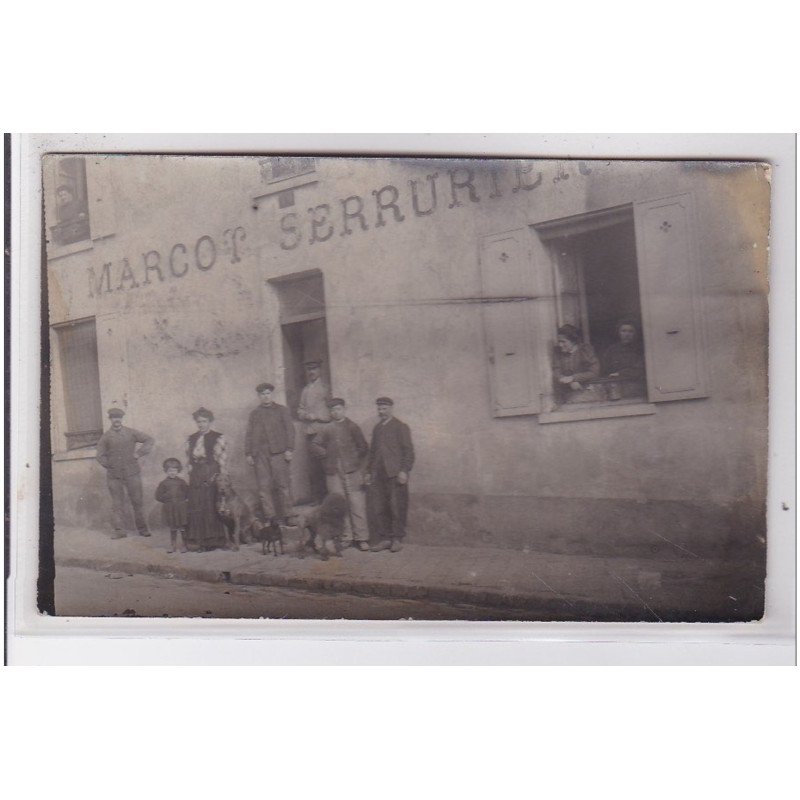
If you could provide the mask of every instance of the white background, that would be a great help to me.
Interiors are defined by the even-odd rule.
[[[83,797],[258,794],[406,797],[411,794],[467,796],[753,797],[782,795],[796,786],[797,670],[564,669],[148,669],[136,668],[2,671],[7,783],[14,797],[79,792]],[[520,130],[796,130],[796,30],[783,3],[725,4],[570,3],[561,13],[534,4],[322,3],[253,6],[230,1],[216,6],[140,2],[128,8],[97,3],[39,4],[5,14],[3,110],[5,130],[445,131]],[[406,663],[775,663],[775,648],[762,644],[737,651],[737,644],[648,642],[647,637],[608,644],[559,639],[534,644],[377,641],[355,647],[318,640],[238,643],[259,663],[316,661]],[[780,273],[790,296],[771,295],[783,315],[771,332],[773,398],[793,408],[795,385],[793,234]],[[665,140],[592,136],[588,139],[547,136],[514,138],[520,154],[625,155],[643,143],[663,155]],[[187,642],[107,640],[96,643],[108,661],[139,662],[154,643],[165,660]],[[782,433],[784,459],[770,476],[773,488],[781,480],[792,518],[785,536],[794,548],[794,413]],[[668,138],[694,155],[752,156],[753,141],[717,134],[709,139]],[[194,662],[240,659],[236,645],[198,642],[188,657]],[[86,664],[98,653],[85,637],[61,639],[59,660]],[[467,147],[478,154],[496,139],[470,139]],[[774,211],[794,215],[792,190]],[[449,136],[444,149],[462,151],[463,140]],[[377,149],[399,151],[400,143],[391,139]],[[424,136],[412,148],[434,152]],[[55,660],[42,650],[33,663]]]

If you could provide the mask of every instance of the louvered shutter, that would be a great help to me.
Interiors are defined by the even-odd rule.
[[[698,271],[694,246],[694,208],[692,194],[683,194],[651,201],[634,203],[634,216],[643,318],[643,326],[649,399],[653,402],[707,397],[707,383],[704,332]]]
[[[536,349],[534,345],[533,298],[534,281],[531,270],[527,228],[482,237],[480,262],[481,270],[483,320],[487,345],[493,414],[498,417],[539,413],[541,409],[541,391]]]

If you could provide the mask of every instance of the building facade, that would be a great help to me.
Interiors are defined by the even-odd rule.
[[[394,397],[396,414],[412,428],[417,458],[411,477],[410,537],[417,542],[624,555],[688,551],[697,555],[763,559],[767,455],[767,374],[769,182],[765,166],[756,163],[296,158],[55,155],[44,159],[51,372],[51,430],[55,525],[108,528],[109,510],[104,476],[93,451],[111,405],[126,410],[126,423],[155,436],[155,449],[142,464],[149,517],[157,525],[155,491],[165,457],[184,457],[183,444],[194,428],[191,413],[200,405],[210,408],[229,442],[231,475],[246,495],[255,485],[244,458],[244,431],[258,382],[270,381],[293,412],[297,406],[306,359],[322,359],[326,379],[369,438],[379,394]],[[557,329],[570,324],[601,362],[596,376],[582,382],[580,396],[554,381]],[[622,386],[607,375],[603,357],[616,342],[621,319],[633,324],[644,368],[638,380]],[[307,455],[300,435],[291,481],[297,498],[307,495]]]

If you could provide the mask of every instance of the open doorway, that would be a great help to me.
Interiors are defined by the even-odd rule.
[[[284,388],[287,405],[294,420],[295,432],[295,455],[291,464],[291,476],[292,492],[296,503],[303,504],[312,500],[315,492],[312,488],[313,455],[309,453],[306,425],[296,417],[301,394],[306,381],[305,364],[310,361],[320,362],[322,380],[327,387],[331,386],[332,372],[330,367],[323,276],[319,270],[310,270],[273,279],[269,282],[276,292],[279,302],[283,362]]]
[[[292,322],[282,322],[281,326],[282,334],[287,403],[292,412],[296,412],[302,390],[305,384],[305,376],[304,363],[311,361],[321,361],[321,378],[327,386],[331,385],[326,324],[325,316],[319,318]]]

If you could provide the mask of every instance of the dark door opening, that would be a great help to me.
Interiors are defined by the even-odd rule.
[[[292,492],[296,503],[301,504],[309,501],[312,493],[309,477],[309,459],[313,457],[307,450],[306,424],[297,419],[297,410],[301,393],[306,381],[304,364],[309,361],[319,361],[321,365],[321,378],[330,389],[332,377],[329,356],[323,277],[319,270],[311,270],[274,279],[270,281],[277,294],[279,303],[284,373],[284,388],[287,406],[295,422],[295,454],[291,466]]]
[[[301,392],[305,384],[305,374],[304,365],[307,361],[318,360],[322,362],[322,378],[327,386],[331,385],[326,324],[324,317],[296,322],[286,322],[281,325],[283,341],[285,388],[288,406],[294,415],[299,403]]]

